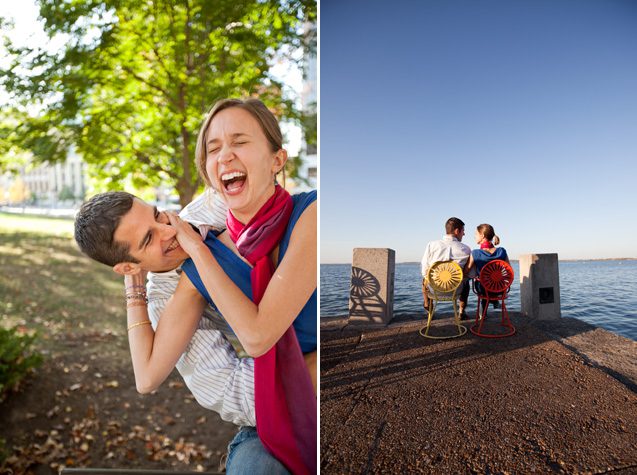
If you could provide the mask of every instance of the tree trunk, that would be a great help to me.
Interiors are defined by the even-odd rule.
[[[194,195],[197,190],[197,186],[198,185],[186,182],[181,176],[177,183],[176,189],[179,196],[179,202],[182,209],[188,204],[192,201]]]
[[[191,163],[194,158],[190,156],[190,141],[191,135],[182,122],[181,131],[182,142],[181,155],[182,169],[183,171],[177,182],[177,190],[181,207],[185,207],[191,201],[199,186],[201,178],[192,176]]]

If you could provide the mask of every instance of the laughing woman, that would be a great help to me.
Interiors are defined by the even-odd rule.
[[[175,216],[170,217],[180,244],[193,260],[184,264],[184,270],[194,285],[210,304],[215,304],[233,329],[247,352],[255,358],[255,401],[258,431],[263,444],[294,473],[314,471],[316,451],[316,402],[312,385],[316,386],[316,324],[317,312],[316,289],[316,191],[292,196],[276,184],[275,177],[285,166],[287,153],[282,146],[282,135],[275,117],[260,101],[253,99],[244,101],[231,99],[218,102],[211,110],[201,129],[197,144],[197,165],[206,184],[222,196],[228,206],[227,227],[231,244],[210,234],[205,243],[192,228]],[[230,254],[234,243],[242,261]],[[250,265],[250,285],[241,277],[247,274]],[[308,363],[306,368],[301,353]]]
[[[317,315],[316,283],[317,265],[317,230],[316,191],[291,196],[275,182],[275,175],[283,169],[287,159],[278,122],[272,113],[258,100],[227,99],[219,102],[211,109],[199,133],[196,156],[198,169],[207,186],[221,195],[228,207],[227,232],[209,232],[205,239],[187,223],[172,214],[168,215],[171,225],[175,227],[179,244],[190,257],[182,267],[184,271],[174,296],[164,312],[169,327],[162,332],[172,334],[170,348],[159,348],[151,333],[146,331],[145,344],[131,344],[135,374],[161,382],[184,350],[206,303],[216,306],[232,328],[244,348],[255,360],[255,405],[259,438],[272,454],[293,473],[314,473],[316,469],[316,337]],[[151,364],[153,353],[162,352],[163,358]],[[162,331],[163,317],[156,331]]]

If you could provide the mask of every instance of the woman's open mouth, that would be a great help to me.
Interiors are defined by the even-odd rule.
[[[221,174],[221,181],[225,191],[228,195],[233,195],[237,194],[241,192],[245,184],[247,177],[246,173],[237,171]]]

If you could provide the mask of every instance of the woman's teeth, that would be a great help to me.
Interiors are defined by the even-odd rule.
[[[166,252],[169,252],[177,248],[178,246],[179,245],[177,240],[175,238],[171,244],[170,244],[166,250]]]
[[[246,179],[246,174],[242,172],[235,171],[235,172],[226,173],[221,176],[221,180],[226,190],[231,191],[239,188]]]

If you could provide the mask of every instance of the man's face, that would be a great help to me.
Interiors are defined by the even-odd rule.
[[[456,229],[453,231],[453,235],[459,240],[457,241],[462,241],[463,236],[465,235],[465,231],[464,227]]]
[[[122,218],[114,234],[115,241],[128,244],[130,254],[140,262],[131,266],[133,270],[139,269],[154,272],[165,272],[177,268],[188,256],[178,243],[175,230],[169,223],[168,218],[164,212],[160,212],[154,207],[138,199],[134,199],[131,209]]]

